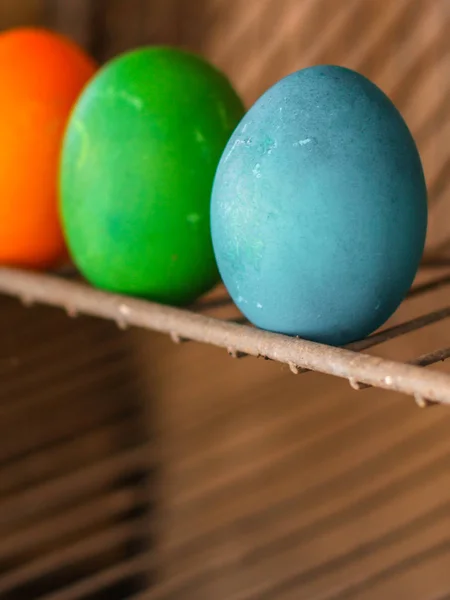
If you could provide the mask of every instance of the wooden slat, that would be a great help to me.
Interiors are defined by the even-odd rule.
[[[0,579],[0,593],[5,594],[49,573],[65,568],[79,561],[90,559],[117,546],[123,546],[127,543],[140,537],[143,523],[138,521],[128,521],[124,523],[108,528],[87,536],[82,539],[67,546],[63,546],[55,550],[4,574]]]
[[[51,513],[28,527],[24,527],[0,538],[0,561],[24,553],[28,555],[36,549],[41,550],[51,543],[83,531],[87,528],[95,525],[107,523],[110,519],[127,513],[141,503],[135,489],[125,489],[103,493],[73,508],[55,515]],[[148,500],[141,498],[141,502]]]
[[[111,440],[117,439],[132,431],[135,416],[130,416],[91,430],[81,432],[76,438],[72,438],[58,445],[56,452],[54,446],[32,452],[15,461],[5,464],[0,470],[0,497],[2,498],[17,491],[69,471],[74,468],[78,468],[108,454],[111,450]]]
[[[151,461],[151,446],[140,446],[105,459],[91,466],[75,471],[51,481],[47,482],[8,498],[0,500],[0,527],[9,526],[15,521],[19,521],[38,514],[42,511],[49,511],[65,498],[75,499],[98,490],[107,484],[116,481],[134,469],[147,469]]]
[[[65,587],[57,592],[43,596],[40,600],[81,600],[89,595],[101,591],[113,583],[117,582],[129,577],[143,574],[150,569],[154,560],[154,556],[151,552],[121,562],[101,571],[70,586]],[[144,594],[151,600],[150,591]]]

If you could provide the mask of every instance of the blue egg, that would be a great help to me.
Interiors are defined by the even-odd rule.
[[[381,326],[395,311],[409,290],[423,253],[427,224],[427,192],[420,156],[410,132],[401,115],[386,95],[367,78],[351,70],[336,66],[316,66],[293,73],[277,83],[260,98],[241,121],[224,151],[216,174],[212,196],[211,219],[214,250],[222,278],[234,301],[245,316],[260,328],[339,346],[363,338]]]

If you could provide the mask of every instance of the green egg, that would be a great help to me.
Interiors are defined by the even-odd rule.
[[[85,89],[71,114],[63,144],[60,174],[60,211],[67,242],[73,259],[80,271],[93,285],[111,291],[144,297],[161,302],[180,304],[189,303],[215,285],[219,278],[212,246],[210,228],[210,199],[215,171],[224,147],[244,112],[243,104],[225,76],[201,58],[176,49],[161,47],[139,49],[118,57],[102,68]]]

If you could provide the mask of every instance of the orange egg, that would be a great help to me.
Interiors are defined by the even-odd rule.
[[[64,130],[72,107],[83,87],[94,73],[96,66],[92,59],[73,43],[59,35],[42,29],[21,28],[2,33],[0,37],[0,80],[1,84],[0,105],[0,264],[39,268],[55,266],[66,257],[65,245],[58,215],[57,186],[59,157]]]

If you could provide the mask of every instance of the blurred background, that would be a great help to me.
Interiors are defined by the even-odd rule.
[[[177,345],[157,334],[118,330],[115,325],[86,318],[72,319],[50,308],[24,308],[14,300],[0,299],[0,378],[0,598],[7,600],[135,599],[182,600],[373,600],[377,599],[440,600],[450,599],[450,411],[444,407],[421,411],[405,398],[376,390],[354,393],[346,383],[312,373],[295,378],[286,367],[254,359],[232,360],[223,351],[193,344]],[[197,51],[225,70],[249,107],[264,90],[289,72],[312,64],[333,63],[355,68],[376,82],[398,106],[416,138],[424,163],[429,191],[430,211],[429,252],[450,253],[450,0],[114,0],[0,0],[0,29],[21,25],[42,25],[69,35],[101,61],[142,44],[170,44]],[[445,322],[390,345],[383,355],[404,360],[448,342],[450,328]],[[448,303],[446,290],[413,300],[393,318],[398,321]]]
[[[432,203],[439,204],[448,191],[450,122],[449,109],[449,38],[450,0],[292,0],[196,0],[195,4],[180,0],[0,0],[0,26],[4,28],[27,24],[43,25],[68,34],[101,61],[141,44],[169,44],[183,47],[202,54],[227,73],[248,107],[271,85],[283,76],[304,66],[327,63],[338,64],[358,70],[376,82],[390,97],[401,111],[418,143],[424,164]],[[442,220],[442,209],[435,207],[431,216],[430,242],[444,244],[448,231]]]

